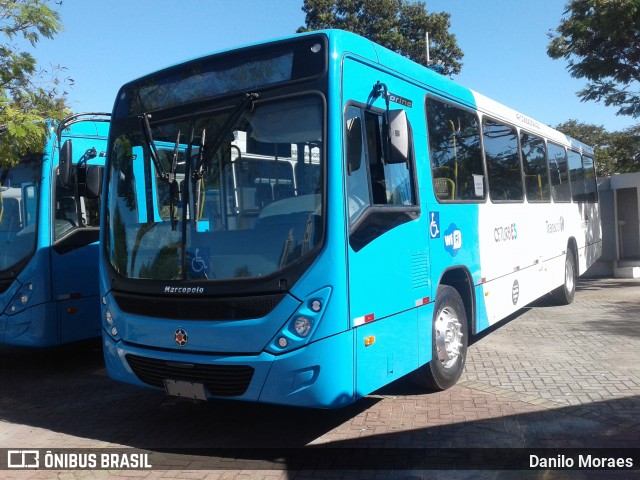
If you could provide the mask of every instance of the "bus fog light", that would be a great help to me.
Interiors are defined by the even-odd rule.
[[[115,326],[111,328],[111,333],[113,337],[114,335],[114,337],[118,335],[118,331],[116,327]]]
[[[284,337],[280,337],[278,340],[278,345],[282,348],[283,348],[287,347],[288,343],[288,340]]]
[[[312,325],[310,320],[306,317],[300,317],[296,318],[294,325],[295,330],[298,335],[302,337],[306,337],[310,333]]]

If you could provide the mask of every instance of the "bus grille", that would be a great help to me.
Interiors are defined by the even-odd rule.
[[[124,312],[158,318],[177,319],[210,320],[240,320],[262,318],[272,311],[282,299],[285,294],[278,294],[242,297],[212,298],[195,298],[165,297],[141,295],[113,291],[113,295],[118,305]]]
[[[224,397],[237,396],[243,395],[250,383],[254,372],[254,368],[246,365],[208,365],[166,361],[129,354],[126,354],[126,360],[136,375],[142,382],[155,387],[164,388],[164,379],[190,382],[203,384],[211,395]]]

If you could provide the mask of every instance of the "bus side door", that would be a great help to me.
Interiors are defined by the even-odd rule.
[[[391,157],[387,134],[387,114],[383,94],[371,104],[370,93],[377,80],[382,80],[391,88],[402,90],[405,84],[397,78],[385,75],[358,61],[347,58],[344,65],[343,90],[345,181],[345,210],[347,219],[349,295],[350,323],[355,328],[356,380],[357,395],[365,395],[418,367],[418,317],[426,308],[417,308],[430,294],[429,264],[426,232],[418,201],[418,191],[411,129],[406,130],[411,147],[408,161],[395,164]],[[408,118],[416,118],[423,113],[404,108]],[[391,112],[398,112],[397,104]]]

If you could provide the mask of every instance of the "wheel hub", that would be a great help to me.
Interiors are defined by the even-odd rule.
[[[462,326],[453,310],[447,307],[440,312],[435,323],[435,342],[437,354],[439,360],[445,368],[449,368],[457,362],[462,349]]]
[[[573,291],[574,287],[575,278],[574,276],[574,272],[572,266],[570,262],[567,262],[565,268],[565,281],[566,287],[569,292]]]

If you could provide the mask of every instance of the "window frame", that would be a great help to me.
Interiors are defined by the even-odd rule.
[[[548,152],[547,144],[548,142],[547,138],[540,134],[533,133],[524,129],[519,129],[519,133],[518,137],[520,157],[524,179],[525,198],[528,203],[538,204],[539,203],[551,203],[552,199],[552,188],[549,169]],[[524,152],[522,147],[523,141],[522,136],[527,134],[530,138],[533,137],[541,141],[544,148],[544,169],[548,192],[548,197],[540,199],[532,199],[529,193],[526,180],[527,173],[525,167]],[[525,165],[530,165],[527,161]]]
[[[547,163],[549,171],[550,182],[551,190],[551,197],[554,203],[572,203],[572,198],[570,174],[568,167],[568,155],[566,146],[562,145],[558,143],[547,139]],[[564,151],[565,167],[566,182],[561,182],[557,184],[553,184],[553,177],[551,174],[551,166],[550,145],[557,147]],[[568,199],[560,198],[561,199],[556,198],[555,192],[556,192],[555,188],[565,184],[568,186],[569,190]]]
[[[408,161],[402,165],[406,165],[412,200],[412,204],[375,203],[372,185],[371,164],[382,163],[383,167],[389,165],[384,162],[384,158],[388,151],[388,147],[385,143],[384,121],[380,123],[386,113],[384,109],[377,108],[357,101],[346,101],[343,108],[342,137],[343,143],[342,154],[345,171],[344,188],[345,188],[346,220],[349,226],[349,242],[354,251],[358,251],[369,243],[388,231],[410,221],[419,218],[421,212],[413,130],[409,121],[409,139],[410,151]],[[360,168],[365,167],[367,182],[368,202],[353,223],[349,220],[349,163],[347,157],[347,144],[348,140],[347,121],[351,117],[347,114],[351,108],[358,109],[361,120],[361,137],[362,147]],[[376,115],[380,128],[378,132],[380,141],[378,145],[381,155],[376,163],[370,160],[367,142],[367,126],[365,122],[366,115]]]
[[[587,170],[585,168],[584,164],[585,157],[591,159],[592,165],[588,172],[594,176],[591,178],[587,178],[586,175],[584,179],[588,197],[583,203],[599,203],[599,195],[597,179],[598,178],[597,174],[595,156],[594,154],[588,154],[582,153],[582,164],[586,174]],[[593,181],[594,187],[593,192],[589,192],[588,181]]]
[[[515,125],[498,119],[490,115],[482,115],[481,121],[482,143],[482,149],[483,159],[485,166],[489,200],[493,203],[499,204],[512,203],[525,203],[527,200],[526,193],[526,189],[524,181],[524,171],[522,159],[520,140],[520,131]],[[500,126],[508,128],[514,133],[515,141],[515,153],[519,170],[519,178],[521,197],[516,199],[509,198],[501,199],[493,198],[492,193],[491,177],[486,145],[485,124],[487,121]],[[516,174],[509,179],[516,178]]]
[[[442,204],[480,204],[487,203],[489,197],[488,188],[487,170],[483,150],[483,138],[481,127],[481,119],[480,112],[474,109],[463,105],[452,100],[442,98],[431,93],[427,93],[424,102],[424,113],[426,133],[426,144],[429,157],[428,167],[431,179],[430,186],[436,201]],[[431,121],[428,114],[427,105],[428,101],[435,101],[468,114],[476,120],[477,133],[478,139],[478,152],[480,163],[482,169],[483,185],[483,196],[474,198],[456,198],[455,193],[453,199],[442,198],[436,194],[436,190],[432,149],[429,128]],[[434,167],[437,168],[445,168],[443,167]]]

